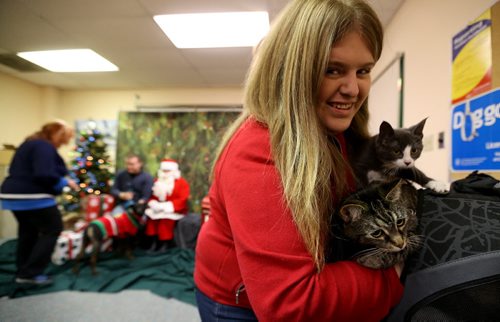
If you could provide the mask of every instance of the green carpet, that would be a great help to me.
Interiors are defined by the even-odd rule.
[[[93,276],[87,263],[82,264],[79,275],[72,273],[73,261],[58,266],[51,263],[46,272],[54,278],[54,284],[43,286],[27,286],[14,283],[15,267],[15,258],[16,240],[11,240],[0,245],[0,297],[7,296],[11,298],[69,290],[87,292],[106,292],[111,293],[125,290],[148,290],[162,297],[172,298],[195,305],[193,273],[194,267],[194,254],[193,250],[175,248],[161,254],[148,254],[143,250],[137,249],[134,254],[135,258],[131,260],[119,257],[113,253],[104,253],[100,255],[97,267],[98,275]]]

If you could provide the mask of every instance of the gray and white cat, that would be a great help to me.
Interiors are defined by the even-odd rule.
[[[372,268],[387,268],[405,260],[407,256],[419,248],[421,244],[420,238],[416,233],[418,221],[416,213],[417,209],[417,191],[412,184],[403,179],[373,183],[346,198],[341,204],[336,219],[341,219],[336,231],[343,240],[348,240],[350,244],[344,244],[351,248],[349,257],[364,266]]]
[[[423,130],[427,117],[417,124],[408,128],[399,129],[395,129],[386,121],[382,122],[379,129],[379,134],[375,135],[365,142],[351,149],[351,158],[355,174],[362,188],[372,181],[380,181],[391,180],[397,178],[402,178],[410,180],[424,187],[429,188],[437,192],[448,192],[448,187],[445,183],[437,181],[426,176],[422,171],[415,167],[415,162],[420,156],[423,149]]]

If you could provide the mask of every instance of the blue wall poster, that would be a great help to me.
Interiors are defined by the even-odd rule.
[[[485,94],[471,98],[459,104],[453,106],[451,119],[452,123],[452,162],[451,166],[453,171],[470,171],[477,170],[496,171],[500,170],[500,87]]]

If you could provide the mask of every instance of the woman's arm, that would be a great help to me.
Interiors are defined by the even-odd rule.
[[[320,273],[317,272],[311,256],[307,251],[294,223],[290,212],[284,203],[281,183],[276,169],[270,157],[270,149],[262,144],[267,139],[253,132],[247,139],[241,138],[231,145],[220,161],[216,172],[215,199],[222,204],[213,206],[226,210],[229,221],[244,285],[251,304],[260,321],[317,321],[321,320],[376,321],[382,319],[399,300],[402,294],[402,286],[394,269],[374,270],[363,267],[354,262],[344,261],[326,265]]]
[[[64,177],[67,173],[67,171],[64,162],[57,152],[56,148],[49,143],[41,140],[37,140],[32,147],[31,160],[31,164],[33,179],[36,182],[40,185],[52,190],[57,193],[60,193],[63,186],[67,185],[68,181]]]

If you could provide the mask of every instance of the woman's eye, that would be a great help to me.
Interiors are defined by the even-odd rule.
[[[337,68],[329,67],[331,68],[327,68],[326,73],[326,74],[331,75],[338,75],[340,74],[340,70]]]
[[[369,69],[361,69],[360,71],[359,69],[357,73],[360,75],[366,75],[370,74],[371,70]]]
[[[379,238],[381,237],[383,233],[382,230],[377,230],[373,232],[372,231],[371,236],[374,238]]]
[[[404,225],[406,221],[405,219],[398,219],[396,222],[397,226],[400,227]]]

